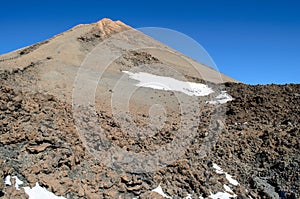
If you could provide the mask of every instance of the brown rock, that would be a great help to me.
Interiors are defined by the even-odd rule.
[[[152,191],[147,191],[149,192],[146,192],[141,195],[140,194],[140,199],[163,199],[165,198],[161,195],[157,193]]]
[[[117,198],[115,199],[119,198],[119,192],[118,191],[114,189],[111,189],[107,191],[106,190],[105,195],[109,198]]]
[[[84,195],[84,190],[82,186],[80,184],[78,187],[78,196],[83,197]]]
[[[51,144],[49,143],[43,143],[43,144],[36,146],[30,146],[26,148],[31,152],[34,153],[38,152],[37,153],[44,151],[47,147],[51,146]]]
[[[123,183],[122,182],[119,186],[119,192],[120,192],[124,193],[126,190],[126,185]]]
[[[135,185],[137,186],[127,187],[128,192],[129,191],[137,191],[141,189],[142,187],[142,185]]]
[[[39,166],[36,165],[32,167],[31,168],[32,173],[37,174],[39,173],[42,168]]]
[[[42,184],[47,186],[48,188],[49,186],[49,190],[54,192],[57,195],[64,195],[69,188],[67,186],[63,186],[59,181],[54,175],[48,175],[42,174],[39,179],[41,183]]]
[[[130,181],[132,179],[129,179],[128,175],[124,174],[122,174],[121,177],[121,181],[126,183]]]

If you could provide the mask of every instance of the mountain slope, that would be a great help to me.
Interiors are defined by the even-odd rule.
[[[123,39],[130,43],[138,50],[132,50],[130,55],[123,54],[123,59],[118,62],[114,61],[115,68],[119,68],[123,65],[129,65],[136,60],[144,60],[145,63],[152,63],[146,60],[151,56],[157,59],[163,64],[170,65],[181,73],[186,75],[193,76],[213,82],[229,81],[236,82],[235,80],[224,75],[220,77],[219,73],[210,68],[196,62],[191,59],[185,58],[189,61],[184,61],[181,54],[137,31],[119,21],[115,22],[108,19],[104,19],[96,23],[91,24],[79,25],[46,41],[0,56],[0,70],[6,70],[10,71],[17,70],[26,70],[26,74],[32,74],[36,78],[31,80],[35,83],[28,85],[27,80],[20,82],[20,87],[28,87],[28,90],[39,90],[53,94],[62,100],[71,101],[72,87],[78,70],[86,57],[96,46],[116,33],[128,31],[135,36],[130,39],[124,37],[128,35],[122,35]],[[199,74],[189,62],[196,65],[201,72],[202,78]],[[149,49],[141,49],[141,42],[145,43],[143,46],[149,47]],[[166,51],[156,50],[159,47],[167,50]],[[140,43],[136,42],[137,37]]]
[[[299,153],[300,85],[276,85],[254,86],[245,85],[187,57],[120,22],[104,19],[96,23],[77,26],[46,41],[0,56],[0,179],[0,198],[27,198],[30,190],[35,190],[37,183],[56,195],[65,198],[164,198],[278,198],[283,195],[290,199],[295,199],[300,195],[299,172],[300,158]]]

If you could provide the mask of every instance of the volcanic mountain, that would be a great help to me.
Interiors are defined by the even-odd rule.
[[[122,198],[276,198],[282,197],[295,198],[300,194],[299,173],[300,155],[299,157],[300,86],[296,84],[255,86],[245,85],[219,72],[184,55],[119,21],[115,22],[109,19],[103,19],[96,23],[79,25],[48,40],[0,56],[0,178],[0,198],[39,198],[46,197],[55,198]]]
[[[24,87],[30,87],[30,90],[42,90],[48,93],[56,96],[60,99],[70,101],[73,85],[78,69],[83,63],[87,56],[97,45],[101,45],[104,40],[117,33],[127,32],[127,34],[119,34],[118,38],[126,41],[130,46],[130,51],[121,43],[116,45],[108,44],[112,52],[116,48],[122,48],[128,52],[122,54],[119,60],[114,60],[113,67],[116,73],[121,69],[125,69],[128,65],[146,64],[156,62],[167,65],[171,65],[180,72],[193,77],[198,77],[207,81],[221,83],[221,81],[228,82],[226,81],[236,82],[235,80],[224,75],[221,75],[216,71],[211,68],[196,62],[189,58],[145,35],[140,32],[136,31],[130,27],[119,21],[114,22],[109,19],[102,19],[101,21],[91,24],[78,25],[73,28],[50,39],[22,49],[0,56],[0,66],[1,70],[15,71],[18,70],[23,71],[25,70],[34,75],[34,83],[27,80],[21,83]],[[193,69],[192,64],[194,64],[195,68],[199,68],[201,74]],[[108,56],[110,52],[104,52],[104,56]],[[187,60],[186,62],[182,57],[183,55]],[[101,69],[108,66],[100,66]],[[159,49],[165,49],[164,51]]]

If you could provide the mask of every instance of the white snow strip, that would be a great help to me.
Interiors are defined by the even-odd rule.
[[[16,176],[11,177],[15,179],[15,188],[18,190],[20,190],[19,186],[23,184],[23,181],[22,181]]]
[[[230,187],[224,184],[223,186],[226,192],[233,193],[233,192]]]
[[[238,181],[232,178],[232,176],[225,172],[224,172],[222,168],[217,165],[218,164],[213,163],[213,168],[217,169],[216,170],[216,173],[219,174],[225,174],[226,179],[230,182],[228,183],[230,183],[235,186],[239,185]]]
[[[138,81],[140,82],[136,84],[136,86],[141,87],[151,88],[153,89],[171,91],[176,91],[184,93],[190,96],[206,96],[214,92],[211,88],[204,84],[192,82],[187,82],[178,80],[170,77],[160,76],[142,72],[134,73],[127,71],[122,71],[127,74],[128,74],[130,78]]]
[[[213,168],[217,169],[216,170],[216,173],[221,174],[225,173],[224,172],[222,168],[217,165],[218,164],[213,163]]]
[[[173,198],[169,196],[164,193],[160,185],[160,183],[157,188],[153,189],[152,191],[157,193],[161,195],[165,198],[171,198],[169,199]]]
[[[29,199],[41,199],[39,198],[48,199],[65,199],[65,198],[61,196],[57,196],[51,192],[47,191],[46,188],[42,188],[44,187],[39,186],[38,182],[36,182],[36,186],[32,188],[28,187],[24,187],[25,192],[29,195]]]
[[[5,185],[9,185],[10,186],[12,185],[11,180],[11,179],[15,179],[15,185],[14,185],[17,190],[20,190],[19,186],[23,184],[23,182],[16,176],[11,177],[9,174],[8,177],[7,175],[4,181]]]
[[[230,183],[235,186],[239,185],[238,181],[232,178],[232,176],[227,173],[225,173],[226,178],[229,182]]]
[[[223,104],[228,103],[226,102],[231,101],[234,99],[225,91],[221,91],[221,95],[220,93],[216,98],[216,100],[211,101],[207,101],[206,103],[214,105]]]
[[[51,192],[47,191],[46,188],[40,187],[37,181],[35,188],[34,186],[33,188],[27,187],[23,187],[25,191],[25,192],[29,197],[29,199],[41,199],[39,198],[48,199],[67,199],[61,196],[57,196]],[[11,178],[14,178],[15,180],[15,186],[17,190],[20,190],[20,187],[18,187],[24,183],[16,176],[11,177],[9,174],[4,180],[5,184],[10,186],[12,185],[11,180]]]
[[[11,186],[12,185],[11,182],[11,176],[9,175],[7,176],[6,177],[4,181],[5,185],[7,185]]]
[[[226,192],[217,192],[216,194],[212,194],[212,192],[209,197],[209,198],[216,199],[233,199],[231,198],[235,197],[237,196],[234,194],[232,195]]]
[[[224,184],[223,186],[226,192],[233,194],[234,193],[229,186],[228,186]]]

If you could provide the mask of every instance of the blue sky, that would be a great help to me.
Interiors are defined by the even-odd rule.
[[[300,83],[300,1],[284,0],[245,0],[231,1],[219,0],[193,1],[189,0],[181,1],[164,1],[160,0],[142,1],[88,1],[63,0],[39,1],[13,1],[3,0],[0,6],[0,22],[1,26],[0,37],[0,55],[8,52],[47,39],[80,23],[91,23],[106,17],[116,20],[120,20],[134,28],[147,27],[160,27],[172,29],[187,35],[203,46],[214,60],[220,71],[236,79],[248,84],[287,83]],[[196,52],[188,52],[192,57]]]

